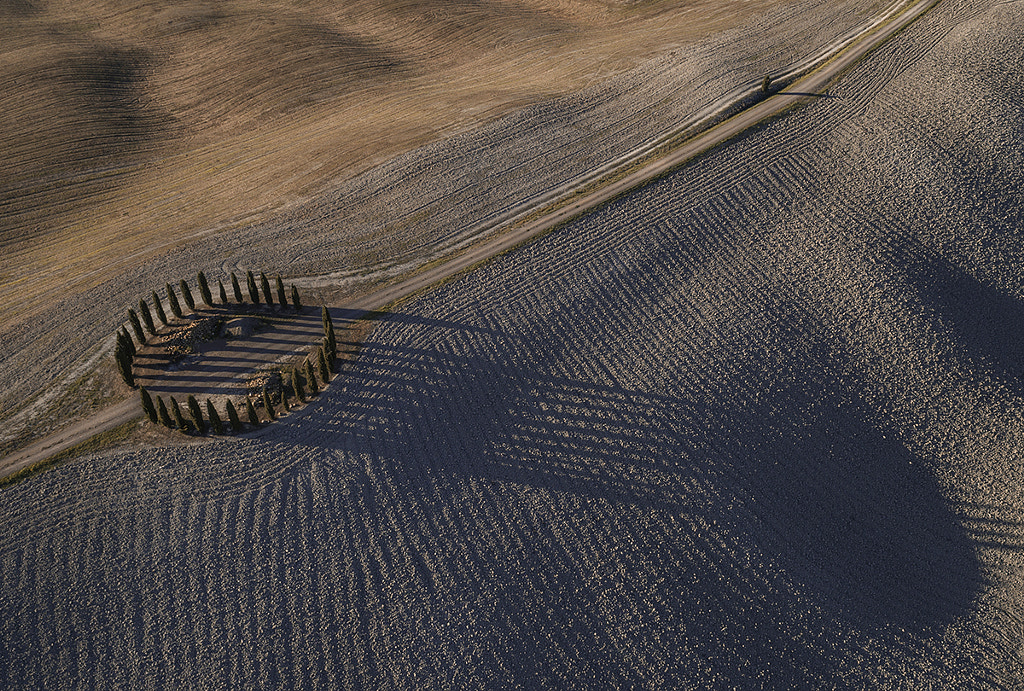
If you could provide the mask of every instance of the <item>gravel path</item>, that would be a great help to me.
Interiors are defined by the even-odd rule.
[[[853,70],[824,97],[673,174],[401,308],[372,335],[349,378],[293,419],[248,437],[79,460],[0,492],[0,685],[26,688],[160,686],[185,678],[193,687],[266,686],[285,688],[561,687],[730,688],[1014,688],[1024,683],[1020,646],[1024,624],[1024,527],[1021,316],[1024,141],[1020,111],[1024,76],[1005,67],[1006,55],[1021,55],[1024,17],[1020,3],[944,2]]]

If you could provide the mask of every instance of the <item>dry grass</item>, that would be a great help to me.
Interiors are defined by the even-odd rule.
[[[32,317],[57,296],[81,292],[188,239],[261,216],[308,195],[331,179],[351,174],[396,153],[519,106],[573,91],[669,48],[753,16],[776,1],[619,4],[610,1],[524,2],[511,4],[491,2],[446,4],[359,2],[339,6],[319,1],[297,9],[290,3],[141,3],[126,8],[117,3],[23,3],[7,7],[0,32],[0,139],[5,154],[0,164],[0,243],[6,255],[0,273],[0,321],[10,324]]]

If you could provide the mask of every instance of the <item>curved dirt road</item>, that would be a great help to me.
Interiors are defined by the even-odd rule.
[[[783,90],[744,110],[735,116],[686,141],[666,154],[530,222],[476,244],[462,253],[396,283],[381,288],[349,302],[344,307],[347,314],[357,319],[359,313],[384,308],[531,240],[677,168],[714,147],[726,142],[765,119],[776,117],[798,104],[817,97],[826,86],[856,62],[914,21],[939,1],[922,0],[907,7],[887,23],[869,30],[820,68],[799,79]],[[141,416],[136,398],[132,397],[3,458],[0,477],[5,477]],[[637,160],[622,162],[618,170],[626,171],[638,164]],[[296,351],[308,346],[308,340],[296,344]],[[835,47],[830,47],[823,52],[830,53]]]

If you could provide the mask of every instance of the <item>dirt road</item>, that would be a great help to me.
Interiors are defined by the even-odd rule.
[[[823,89],[857,61],[910,24],[935,4],[937,0],[923,0],[910,6],[889,21],[866,32],[820,68],[793,83],[787,88],[685,142],[665,155],[579,198],[511,231],[494,236],[471,247],[462,253],[398,282],[367,294],[344,305],[349,314],[378,309],[411,296],[433,285],[539,236],[663,175],[715,147],[734,138],[763,120],[778,116],[799,103],[820,97]],[[136,401],[133,397],[0,460],[0,477],[7,476],[127,422],[141,414]],[[636,160],[622,162],[619,171],[628,170],[638,164]],[[295,351],[306,348],[308,341],[295,342]],[[829,54],[836,47],[830,46],[824,53]]]

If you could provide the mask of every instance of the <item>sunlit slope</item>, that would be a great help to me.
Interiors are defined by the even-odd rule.
[[[135,687],[179,677],[201,686],[312,688],[536,687],[759,688],[1016,688],[1024,679],[1020,651],[1024,530],[1021,315],[1024,142],[1019,106],[1024,76],[1005,69],[1005,56],[1022,53],[1024,13],[1018,4],[944,3],[854,70],[825,97],[669,177],[397,310],[371,338],[350,377],[302,414],[251,438],[76,461],[2,492],[5,520],[0,528],[0,673],[3,686],[52,688],[76,679],[93,686]]]
[[[473,34],[451,28],[468,43],[443,61],[434,54],[448,43],[426,44],[424,21],[463,27],[482,11],[473,7],[431,19],[409,11],[379,29],[393,38],[374,42],[376,57],[333,70],[327,57],[309,58],[310,30],[292,25],[288,50],[276,49],[273,65],[254,63],[248,24],[226,18],[179,23],[180,8],[161,26],[184,47],[151,54],[145,67],[132,68],[139,46],[99,56],[92,45],[90,78],[71,79],[84,62],[80,54],[69,66],[36,47],[28,32],[42,14],[15,17],[21,43],[8,56],[33,54],[58,61],[0,98],[19,98],[26,111],[35,93],[43,107],[11,121],[16,132],[45,130],[47,137],[17,137],[18,141],[66,142],[55,153],[19,147],[23,161],[1,220],[15,237],[0,258],[0,323],[0,417],[81,376],[71,367],[124,323],[125,309],[161,285],[204,271],[213,279],[227,278],[226,271],[253,269],[302,276],[338,273],[349,290],[361,290],[450,250],[454,244],[525,201],[542,197],[671,129],[740,84],[753,84],[765,73],[814,54],[877,15],[883,3],[860,0],[801,0],[736,20],[739,27],[688,42],[672,23],[711,14],[663,2],[645,10],[664,14],[648,28],[653,38],[630,43],[630,51],[654,50],[663,29],[684,44],[606,79],[631,60],[609,60],[587,74],[593,59],[619,49],[634,20],[609,23],[597,39],[587,28],[557,29],[582,19],[571,13],[535,41],[509,45],[490,30],[492,16]],[[591,82],[587,87],[469,128],[468,123],[513,105],[501,94],[549,94],[551,78],[561,87]],[[346,174],[381,157],[409,131],[398,120],[429,128],[430,144],[400,153],[352,178]],[[288,208],[254,222],[220,223],[224,214],[251,204],[250,191]],[[275,106],[331,91],[325,85],[336,72],[363,74],[347,92],[275,115]],[[60,113],[104,127],[106,114],[117,113],[120,131],[90,139],[88,127],[60,129]],[[396,57],[405,32],[423,44],[423,57]],[[0,429],[0,443],[34,423],[28,416]],[[288,185],[319,190],[304,199],[267,181],[286,179]],[[245,79],[213,79],[218,64],[246,74]],[[326,54],[352,56],[354,42],[338,40]],[[463,58],[468,61],[458,75],[437,76]],[[303,79],[273,82],[285,67]],[[511,35],[538,25],[524,17]],[[557,74],[578,68],[582,71],[559,82]],[[267,20],[260,31],[285,29]],[[123,18],[93,28],[131,24]],[[579,48],[563,54],[558,40]],[[412,69],[419,59],[437,69]],[[160,5],[142,16],[164,16]],[[245,90],[228,91],[235,82],[248,84]],[[360,45],[371,44],[369,28]]]
[[[411,2],[293,3],[219,2],[75,3],[61,2],[5,4],[0,10],[0,235],[4,255],[0,279],[0,321],[8,323],[31,315],[57,296],[94,286],[191,236],[280,207],[338,176],[351,174],[400,151],[513,107],[572,91],[668,48],[752,17],[776,0],[621,5],[613,2]]]

